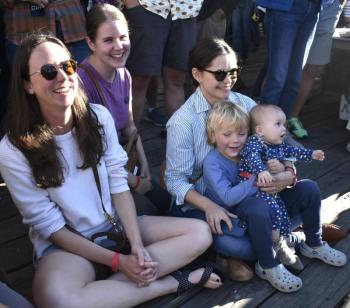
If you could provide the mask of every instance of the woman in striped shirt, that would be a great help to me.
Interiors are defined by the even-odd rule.
[[[167,125],[167,149],[166,154],[167,164],[165,179],[169,191],[174,197],[173,213],[177,216],[199,218],[207,221],[214,236],[214,246],[217,252],[223,256],[248,260],[258,259],[261,267],[265,269],[278,268],[278,262],[275,258],[272,246],[271,229],[271,221],[265,201],[256,199],[246,201],[246,217],[242,217],[248,222],[248,235],[240,237],[225,236],[222,231],[221,223],[226,223],[230,230],[233,226],[229,217],[233,215],[204,196],[205,187],[202,177],[202,170],[203,160],[211,149],[207,141],[207,136],[205,127],[207,114],[214,104],[227,100],[239,105],[249,112],[255,104],[249,97],[230,91],[238,76],[237,60],[233,51],[223,40],[215,39],[205,39],[198,42],[190,52],[189,69],[197,89],[177,112],[172,116]],[[319,190],[316,184],[310,180],[300,181],[290,189],[284,189],[296,182],[295,172],[286,171],[280,162],[271,161],[267,163],[272,173],[276,173],[274,184],[260,189],[269,193],[279,192],[286,205],[289,214],[294,216],[300,213],[304,224],[304,228],[309,246],[319,246],[321,242],[320,207],[321,203]],[[236,267],[241,274],[232,277],[241,280],[246,280],[252,277],[252,273],[247,272],[244,265]],[[280,274],[273,270],[268,276],[274,278]]]

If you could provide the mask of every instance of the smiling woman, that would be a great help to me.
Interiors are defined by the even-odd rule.
[[[167,187],[177,200],[172,209],[175,216],[199,218],[208,222],[214,237],[214,246],[217,252],[230,260],[237,272],[231,277],[242,281],[252,278],[252,271],[247,272],[247,267],[233,258],[248,260],[258,259],[254,270],[260,277],[269,281],[274,287],[283,292],[297,291],[301,286],[301,280],[290,274],[276,258],[272,240],[272,222],[267,201],[250,194],[245,199],[242,191],[236,191],[238,180],[237,167],[232,159],[239,159],[238,153],[245,142],[248,126],[242,131],[235,127],[239,121],[233,117],[227,122],[233,125],[231,129],[210,137],[218,137],[223,155],[218,151],[212,150],[212,142],[208,143],[206,130],[207,116],[210,112],[222,109],[228,104],[239,106],[246,112],[256,105],[249,97],[230,91],[236,80],[237,59],[233,51],[222,39],[203,39],[196,44],[190,52],[189,63],[189,71],[198,88],[170,119],[167,125],[167,143],[166,156],[167,160],[165,176]],[[279,170],[274,172],[274,182],[268,185],[257,184],[260,190],[268,194],[279,192],[289,216],[301,213],[306,237],[306,241],[302,246],[302,253],[307,256],[312,256],[312,251],[321,259],[321,255],[332,260],[334,266],[343,266],[346,262],[346,255],[331,248],[321,241],[320,208],[321,204],[319,188],[313,181],[308,180],[298,181],[292,188],[284,189],[296,180],[294,170],[289,170],[281,163],[276,160]],[[227,224],[228,230],[232,228],[231,218],[234,214],[247,222],[247,234],[237,237],[223,233],[222,225]],[[210,198],[207,194],[210,189],[221,198]],[[203,162],[207,162],[208,169],[203,169]],[[292,235],[287,240],[295,241]],[[250,186],[254,181],[250,178]],[[268,161],[267,166],[274,162]],[[234,199],[227,197],[232,195]]]
[[[87,39],[91,52],[90,56],[84,60],[78,70],[80,76],[85,90],[90,102],[92,103],[105,105],[112,114],[117,132],[120,140],[122,144],[127,143],[136,131],[132,110],[131,77],[125,66],[126,61],[129,55],[130,49],[129,31],[127,22],[122,12],[112,5],[104,4],[100,4],[93,7],[87,16]],[[133,188],[133,196],[136,202],[136,206],[139,214],[166,214],[168,210],[171,200],[170,196],[165,190],[161,189],[157,183],[152,180],[147,160],[140,137],[138,137],[136,144],[137,155],[140,164],[139,173],[135,174],[128,172],[128,185]]]
[[[0,142],[0,172],[23,218],[23,222],[29,226],[29,236],[34,246],[37,264],[33,285],[33,294],[36,307],[130,307],[164,294],[188,289],[195,285],[217,288],[221,285],[220,277],[213,272],[213,267],[198,267],[190,273],[172,272],[188,264],[207,249],[212,240],[207,224],[195,220],[147,216],[137,219],[134,203],[129,190],[125,168],[127,157],[119,143],[113,119],[104,106],[88,103],[79,88],[75,66],[68,51],[61,41],[51,35],[31,34],[19,46],[15,58],[11,83],[10,101],[5,123],[5,135]],[[109,250],[103,241],[96,243],[89,240],[94,233],[110,231],[110,224],[101,208],[111,216],[119,216],[130,244],[130,251],[124,254]],[[97,281],[96,263],[108,270],[110,274]],[[94,175],[96,171],[99,182]]]

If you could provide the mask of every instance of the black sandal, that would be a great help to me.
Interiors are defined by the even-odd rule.
[[[195,266],[189,267],[184,268],[182,271],[178,270],[172,273],[171,272],[171,276],[175,278],[179,283],[179,285],[177,291],[178,294],[181,294],[186,291],[194,287],[203,287],[207,282],[210,278],[211,274],[213,273],[217,274],[222,280],[223,274],[221,270],[220,270],[216,264],[211,262],[208,262],[203,264],[199,264]],[[200,268],[204,268],[204,270],[200,279],[198,283],[193,283],[188,280],[189,276],[191,272]]]

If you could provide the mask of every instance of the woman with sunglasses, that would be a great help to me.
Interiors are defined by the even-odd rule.
[[[214,105],[227,100],[242,107],[249,112],[255,105],[254,101],[243,95],[231,91],[239,72],[235,53],[222,39],[203,39],[196,44],[190,52],[189,63],[189,72],[197,89],[184,104],[170,119],[167,125],[167,144],[166,155],[167,159],[165,179],[168,190],[177,199],[172,208],[174,216],[198,218],[206,220],[209,224],[214,237],[214,247],[221,256],[228,257],[234,271],[230,277],[239,280],[249,280],[253,275],[244,263],[232,258],[239,258],[245,260],[253,260],[258,259],[260,268],[266,269],[264,278],[273,284],[280,283],[281,269],[273,251],[273,246],[271,234],[272,226],[267,204],[262,200],[256,198],[245,200],[245,206],[241,216],[248,224],[248,235],[240,237],[226,236],[222,230],[222,224],[226,224],[230,230],[232,226],[230,218],[232,214],[204,196],[205,188],[202,175],[203,160],[212,148],[207,142],[206,125],[207,115]],[[320,212],[320,194],[317,184],[308,180],[298,182],[293,188],[284,189],[296,182],[295,170],[285,170],[284,166],[275,159],[267,163],[271,172],[275,174],[273,184],[259,188],[264,191],[270,193],[280,192],[289,214],[294,216],[300,214],[304,225],[304,230],[310,245],[319,246],[321,239]],[[296,241],[297,237],[293,236],[290,241]]]
[[[210,272],[209,268],[198,268],[189,274],[176,272],[172,277],[170,273],[192,261],[208,247],[212,240],[207,224],[198,221],[166,217],[144,216],[137,220],[134,204],[127,183],[127,174],[124,168],[127,157],[119,143],[113,119],[105,107],[86,103],[86,99],[79,87],[75,64],[63,43],[52,35],[32,34],[25,39],[19,47],[15,57],[11,87],[11,98],[5,124],[5,136],[0,143],[0,171],[15,203],[29,228],[29,236],[33,244],[37,260],[37,266],[33,284],[34,301],[37,307],[129,307],[165,294],[188,288],[198,283],[213,288],[221,285],[219,276]],[[131,246],[130,254],[120,254],[102,247],[103,242],[96,243],[89,240],[92,234],[109,230],[110,226],[102,209],[102,203],[108,213],[119,216],[123,224]],[[103,265],[110,269],[111,276],[97,282],[93,264]],[[100,193],[94,173],[96,169],[100,184]]]
[[[131,77],[128,71],[125,67],[125,64],[130,52],[130,45],[128,24],[122,12],[114,6],[107,4],[96,4],[89,12],[86,19],[87,35],[87,40],[91,53],[82,63],[78,69],[78,73],[82,81],[84,89],[91,103],[101,104],[108,108],[114,119],[116,129],[118,133],[119,139],[122,143],[126,143],[136,130],[133,119],[131,87]],[[171,197],[165,190],[161,189],[157,183],[152,180],[147,159],[143,147],[142,142],[140,137],[138,137],[136,147],[140,168],[139,172],[128,172],[128,181],[129,185],[132,189],[132,193],[135,201],[138,214],[143,214],[154,215],[167,213],[171,202]]]

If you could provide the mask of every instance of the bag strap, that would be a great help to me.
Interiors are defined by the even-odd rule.
[[[90,67],[84,64],[80,63],[78,68],[82,68],[87,74],[91,80],[94,84],[96,89],[102,105],[109,109],[104,96],[101,88],[93,72]]]
[[[99,194],[101,202],[101,205],[104,212],[104,214],[107,220],[115,227],[119,229],[117,225],[117,222],[114,216],[110,215],[105,208],[103,201],[102,194],[101,186],[98,171],[97,166],[95,163],[92,167],[94,177]]]
[[[139,137],[138,131],[135,129],[131,135],[128,142],[124,147],[124,149],[128,155],[129,155],[132,149],[136,143]]]

